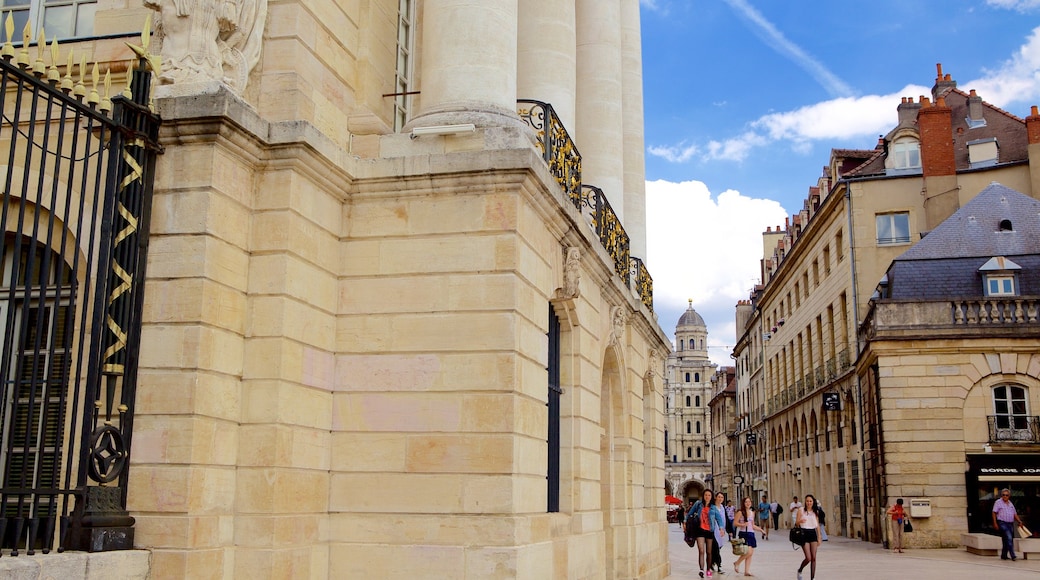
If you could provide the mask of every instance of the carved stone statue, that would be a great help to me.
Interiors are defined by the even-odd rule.
[[[267,0],[144,0],[145,5],[159,12],[156,27],[157,37],[161,43],[161,72],[159,79],[162,84],[173,84],[221,81],[228,85],[234,93],[240,93],[245,88],[249,73],[259,60],[267,12]]]
[[[580,260],[581,256],[580,249],[572,246],[567,248],[565,261],[563,271],[563,286],[557,289],[555,293],[557,299],[573,299],[578,297],[580,293],[579,285],[580,277]]]

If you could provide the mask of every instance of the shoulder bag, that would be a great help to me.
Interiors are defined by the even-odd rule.
[[[794,544],[801,546],[805,544],[805,530],[800,527],[795,527],[790,530],[789,537],[790,541]]]

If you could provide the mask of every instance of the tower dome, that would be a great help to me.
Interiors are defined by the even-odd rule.
[[[692,306],[692,299],[690,299],[688,308],[680,318],[677,324],[677,328],[685,326],[697,326],[702,327],[706,326],[704,319],[696,312]]]

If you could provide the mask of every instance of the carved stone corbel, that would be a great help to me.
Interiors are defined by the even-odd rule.
[[[565,254],[565,260],[563,268],[563,285],[555,290],[554,299],[575,299],[579,297],[580,293],[579,283],[580,281],[580,267],[581,253],[579,247],[571,246],[566,249]]]
[[[611,307],[611,318],[612,330],[610,338],[610,344],[621,344],[626,326],[628,321],[628,314],[624,308],[620,306]]]

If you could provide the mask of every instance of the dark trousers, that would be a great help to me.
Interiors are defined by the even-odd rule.
[[[773,528],[778,530],[780,526],[779,525],[779,520],[780,514],[775,512],[770,515],[772,515],[773,523]]]
[[[1013,547],[1014,529],[1014,522],[1010,522],[998,521],[998,525],[1001,532],[1002,540],[1002,547],[1001,558],[1006,559],[1007,557],[1016,558]]]

